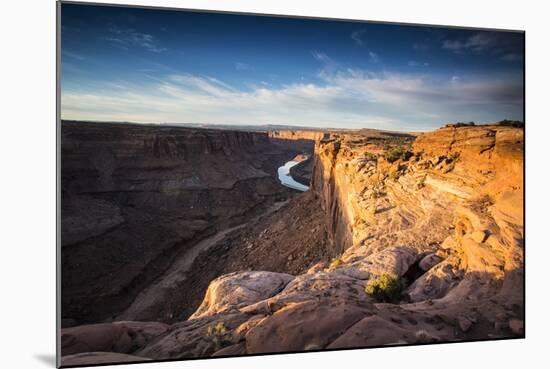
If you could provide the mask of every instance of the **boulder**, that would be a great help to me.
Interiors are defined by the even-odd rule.
[[[362,269],[367,270],[372,275],[377,275],[388,274],[400,277],[404,275],[412,264],[416,261],[417,252],[414,248],[390,246],[365,258],[362,264],[366,264]]]
[[[302,351],[308,349],[322,349],[347,330],[351,326],[368,314],[368,308],[336,299],[325,299],[321,301],[312,301],[290,304],[269,317],[263,320],[246,334],[246,349],[248,353],[261,353],[295,351]]]
[[[223,348],[238,343],[232,332],[238,327],[247,321],[249,316],[237,313],[238,314],[223,314],[193,319],[172,325],[169,333],[150,343],[143,348],[135,352],[136,355],[147,357],[158,360],[202,357],[206,357]],[[222,326],[225,332],[222,337],[209,334],[209,327],[215,327]]]
[[[348,329],[327,347],[331,349],[338,348],[344,348],[363,347],[385,345],[401,343],[411,343],[414,334],[400,327],[396,324],[385,320],[377,316],[370,316],[361,320]]]
[[[486,240],[487,237],[487,233],[484,231],[475,231],[470,234],[470,236],[475,242],[482,243]]]
[[[108,352],[129,353],[132,349],[132,339],[129,335],[128,328],[122,324],[117,325],[110,323],[102,323],[100,324],[86,325],[63,329],[61,332],[61,352],[63,356],[86,352]]]
[[[86,352],[77,354],[63,356],[61,360],[62,366],[85,366],[99,364],[126,363],[150,361],[152,359],[132,355],[110,352]]]
[[[246,348],[245,344],[243,342],[236,344],[222,348],[222,349],[217,351],[213,354],[212,355],[213,357],[222,356],[229,356],[242,355],[246,354]]]
[[[211,316],[222,312],[247,306],[268,298],[281,291],[294,277],[288,274],[268,272],[261,271],[259,272],[241,272],[231,273],[218,278],[211,282],[202,303],[189,319],[195,319],[201,317]]]
[[[436,265],[440,263],[443,259],[442,257],[434,253],[430,253],[421,259],[418,265],[423,271],[427,271]]]
[[[458,325],[462,332],[466,332],[470,329],[472,325],[472,321],[466,317],[462,316],[457,317],[457,321]]]

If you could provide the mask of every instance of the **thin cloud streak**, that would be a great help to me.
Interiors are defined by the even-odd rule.
[[[378,54],[375,53],[371,51],[369,51],[369,57],[371,61],[371,62],[376,63],[380,62],[380,58],[379,58]]]
[[[436,127],[453,120],[491,121],[507,117],[514,118],[521,110],[523,99],[522,81],[499,79],[488,80],[470,79],[435,79],[421,74],[377,73],[361,70],[348,69],[335,72],[323,70],[319,73],[320,83],[296,83],[277,88],[271,88],[265,85],[255,86],[246,91],[239,90],[213,77],[187,74],[168,75],[145,86],[121,91],[106,84],[102,92],[64,91],[62,95],[62,114],[64,119],[109,120],[144,122],[183,122],[249,124],[272,123],[315,126],[360,128],[365,127],[402,130],[420,130]]]
[[[364,45],[363,36],[366,32],[366,30],[364,29],[360,29],[362,30],[355,31],[350,35],[351,39],[359,46],[363,46]]]
[[[456,53],[461,53],[465,51],[470,50],[476,52],[480,52],[488,49],[492,47],[496,44],[496,39],[493,35],[489,34],[481,33],[476,33],[464,41],[456,40],[444,40],[441,48],[446,49]]]
[[[108,41],[114,46],[123,50],[128,50],[132,47],[140,47],[152,52],[159,53],[167,50],[166,48],[158,47],[156,38],[152,35],[139,32],[132,28],[123,29],[113,25],[110,29],[112,35],[104,39]]]

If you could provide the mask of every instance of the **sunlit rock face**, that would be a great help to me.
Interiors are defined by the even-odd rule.
[[[168,332],[159,332],[158,337],[125,354],[155,359],[199,357],[203,356],[311,350],[513,337],[523,337],[523,245],[523,150],[524,130],[519,128],[490,125],[467,127],[446,127],[432,132],[415,135],[395,134],[372,131],[333,133],[316,137],[310,193],[303,195],[316,197],[326,223],[330,244],[340,254],[330,262],[320,262],[304,273],[295,275],[254,271],[224,275],[211,282],[201,306],[190,319],[172,324]],[[383,302],[365,292],[368,285],[387,275],[398,280],[401,290],[397,299]]]

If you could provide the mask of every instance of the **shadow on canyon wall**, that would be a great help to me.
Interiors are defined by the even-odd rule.
[[[296,196],[296,192],[280,185],[276,175],[278,167],[299,154],[313,154],[314,141],[306,139],[269,137],[268,133],[101,123],[63,121],[61,143],[62,239],[62,313],[64,326],[111,319],[124,312],[141,292],[164,274],[174,262],[200,242],[206,242],[222,231],[243,225],[270,211]],[[198,272],[194,270],[182,281],[166,289],[165,295],[176,287],[188,291],[195,291],[193,284],[198,283],[200,288],[191,301],[180,298],[176,308],[183,312],[190,311],[198,305],[209,281],[227,268],[219,267]],[[148,319],[174,319],[176,312],[168,308],[157,318],[149,306]],[[200,273],[199,283],[192,279]],[[284,264],[275,269],[285,271]]]

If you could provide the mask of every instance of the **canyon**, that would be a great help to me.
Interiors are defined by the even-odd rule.
[[[356,131],[309,130],[243,131],[64,121],[62,125],[62,225],[62,365],[173,359],[459,341],[524,337],[524,129],[502,125],[451,125],[426,133],[400,133],[365,129]],[[390,275],[400,283],[399,299],[383,301],[368,293],[369,283]],[[310,188],[305,193],[280,185],[277,169],[297,157],[304,159],[290,169],[291,177]]]

